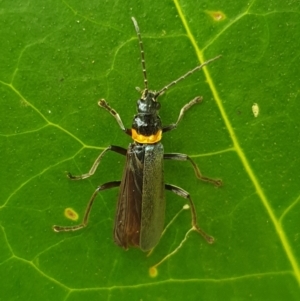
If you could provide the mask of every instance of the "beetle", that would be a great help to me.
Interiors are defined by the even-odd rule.
[[[104,149],[95,161],[89,172],[78,176],[68,173],[68,177],[73,180],[80,180],[88,178],[94,174],[104,155],[109,151],[125,156],[126,160],[121,181],[112,181],[98,186],[89,201],[81,224],[73,226],[53,226],[54,231],[58,232],[79,230],[87,226],[91,209],[97,194],[101,191],[120,186],[114,228],[114,239],[116,244],[126,249],[131,246],[139,247],[143,252],[153,249],[159,241],[164,228],[165,212],[166,204],[164,190],[168,190],[188,200],[190,204],[193,228],[203,236],[209,244],[215,240],[203,231],[198,225],[195,207],[189,193],[183,189],[174,185],[165,183],[163,173],[163,160],[189,161],[192,165],[198,179],[220,186],[223,182],[203,176],[195,162],[187,154],[175,153],[165,153],[161,142],[162,134],[175,129],[187,110],[202,101],[202,97],[196,97],[182,107],[177,121],[164,127],[158,114],[160,107],[158,97],[171,87],[188,76],[220,57],[220,55],[203,63],[161,89],[157,92],[148,89],[148,85],[145,60],[142,40],[137,21],[132,17],[133,22],[139,43],[144,82],[144,88],[141,92],[141,96],[137,103],[137,113],[134,117],[131,129],[126,129],[118,113],[103,99],[98,102],[99,106],[109,112],[115,119],[123,131],[128,135],[132,137],[133,141],[127,149],[119,146],[111,145]]]

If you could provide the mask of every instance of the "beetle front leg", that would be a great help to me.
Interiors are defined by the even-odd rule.
[[[110,107],[108,103],[103,99],[102,98],[99,102],[98,100],[98,105],[108,111],[116,120],[120,127],[124,132],[130,136],[131,136],[131,129],[126,129],[117,111]]]
[[[201,180],[207,182],[211,183],[218,187],[222,185],[222,181],[218,179],[212,179],[208,177],[203,176],[199,169],[197,165],[188,155],[179,153],[171,153],[169,154],[164,154],[164,159],[169,160],[185,161],[189,161],[192,165],[194,169],[196,177]]]
[[[74,180],[78,180],[85,179],[93,175],[98,167],[102,158],[107,151],[112,151],[120,154],[126,156],[127,150],[124,148],[117,146],[111,145],[102,151],[93,164],[89,172],[81,175],[75,176],[68,172],[67,176],[71,179]]]
[[[184,115],[186,111],[192,107],[192,106],[196,104],[201,103],[203,98],[199,96],[197,97],[196,97],[191,101],[185,105],[184,105],[180,111],[179,117],[178,118],[176,122],[177,123],[173,123],[167,126],[164,126],[163,129],[163,133],[170,131],[176,128],[177,128],[178,123],[180,122]]]

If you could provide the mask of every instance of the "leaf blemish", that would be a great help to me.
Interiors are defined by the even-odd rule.
[[[226,17],[226,16],[223,12],[219,11],[206,11],[207,14],[211,16],[214,21],[223,21]]]
[[[151,278],[153,278],[157,277],[158,273],[158,269],[157,271],[156,267],[151,267],[149,270],[149,274]]]
[[[73,210],[75,209],[70,208],[66,208],[64,212],[64,214],[67,218],[75,221],[78,220],[78,216],[79,217],[76,211]]]
[[[252,106],[252,110],[254,117],[257,117],[259,114],[259,107],[257,103],[254,103]]]

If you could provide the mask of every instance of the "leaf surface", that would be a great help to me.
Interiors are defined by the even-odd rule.
[[[299,5],[297,1],[239,1],[234,4],[221,1],[132,1],[120,2],[40,1],[32,0],[11,5],[9,1],[0,1],[2,46],[0,50],[0,151],[1,155],[0,232],[0,300],[185,300],[252,300],[299,300],[300,262],[299,239],[299,142],[299,42],[300,38]],[[143,38],[150,89],[158,90],[204,61],[221,54],[222,58],[177,84],[160,98],[162,106],[160,114],[165,125],[176,121],[181,107],[196,96],[203,95],[203,102],[187,112],[176,130],[164,135],[163,141],[166,152],[186,153],[192,157],[206,176],[222,179],[224,186],[218,189],[195,178],[192,168],[188,162],[165,162],[165,180],[188,191],[195,203],[200,226],[216,238],[213,245],[208,244],[192,230],[189,211],[181,209],[185,202],[179,197],[167,191],[166,230],[159,244],[149,256],[137,249],[123,250],[114,244],[112,234],[118,189],[107,190],[97,196],[87,228],[77,232],[53,233],[52,224],[71,225],[80,223],[89,199],[98,185],[121,178],[124,162],[123,157],[113,153],[105,155],[95,175],[83,181],[71,181],[66,178],[66,170],[76,174],[86,173],[102,150],[111,144],[127,147],[130,141],[109,114],[97,106],[97,101],[103,97],[118,111],[126,127],[130,127],[139,95],[135,87],[144,87],[137,39],[131,19],[132,15],[136,18]],[[66,207],[80,215],[76,222],[64,215]],[[260,108],[256,118],[251,110],[254,103]]]

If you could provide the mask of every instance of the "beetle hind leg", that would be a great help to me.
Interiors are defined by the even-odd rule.
[[[96,197],[99,192],[105,190],[120,186],[121,182],[122,181],[111,181],[113,182],[108,182],[102,185],[97,187],[97,188],[90,199],[86,208],[86,209],[83,220],[82,220],[81,224],[72,226],[60,226],[54,225],[52,229],[56,232],[63,232],[74,231],[79,230],[87,226],[91,209],[93,204]]]
[[[193,228],[200,234],[201,234],[208,243],[211,244],[214,242],[214,238],[208,234],[198,226],[196,210],[195,211],[195,206],[191,198],[189,193],[183,189],[174,185],[170,184],[165,184],[165,189],[170,191],[184,198],[189,200],[191,208],[192,224]]]

